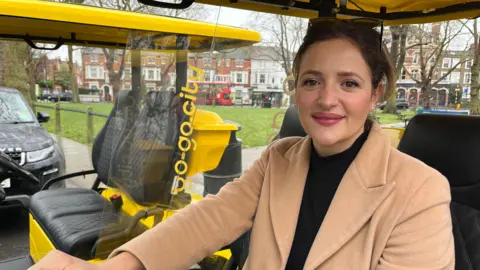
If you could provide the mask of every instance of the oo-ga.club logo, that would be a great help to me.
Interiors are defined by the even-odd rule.
[[[196,76],[189,76],[185,87],[182,87],[179,96],[185,100],[182,106],[183,112],[187,117],[187,121],[184,121],[180,126],[180,136],[178,142],[178,147],[181,152],[181,158],[176,162],[174,167],[176,175],[174,182],[173,194],[184,191],[187,184],[190,188],[192,184],[190,179],[185,179],[185,175],[188,170],[188,165],[185,160],[187,152],[191,149],[195,151],[196,143],[194,139],[189,137],[193,134],[193,121],[196,110],[196,106],[194,102],[196,99],[195,95],[198,90],[198,85],[196,82],[203,80],[204,76],[204,71],[201,69],[193,66],[189,66],[189,69],[193,70]]]

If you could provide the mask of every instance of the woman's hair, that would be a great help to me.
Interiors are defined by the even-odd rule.
[[[375,30],[371,24],[361,24],[353,22],[348,22],[340,20],[323,22],[315,22],[310,25],[304,38],[303,42],[298,51],[295,57],[293,65],[293,74],[297,83],[302,58],[308,48],[312,45],[317,42],[325,41],[333,39],[344,39],[348,40],[354,44],[359,48],[364,59],[369,67],[372,77],[372,88],[374,92],[382,80],[386,80],[386,86],[383,95],[383,99],[387,99],[395,91],[395,74],[389,54],[382,49],[381,34]]]

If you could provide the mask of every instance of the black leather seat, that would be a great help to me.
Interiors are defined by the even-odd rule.
[[[173,160],[176,148],[176,114],[171,105],[174,94],[170,92],[148,92],[145,98],[145,104],[140,112],[131,106],[133,98],[131,91],[121,91],[119,96],[105,125],[97,136],[92,149],[92,163],[98,175],[98,179],[106,185],[120,188],[139,205],[168,204],[170,197],[170,192],[173,181]],[[115,211],[110,201],[105,199],[95,190],[78,188],[74,189],[43,190],[31,197],[30,211],[57,249],[79,258],[87,260],[96,257],[92,249],[100,236],[111,235],[121,231],[130,225],[131,216]],[[120,173],[120,168],[128,158],[132,162],[131,171],[128,175]],[[102,247],[102,255],[109,254],[108,250]],[[164,151],[166,147],[174,145],[170,151]],[[122,239],[119,244],[129,239]]]
[[[397,149],[422,161],[442,173],[448,180],[450,184],[452,197],[451,210],[455,245],[456,269],[480,269],[480,146],[480,116],[420,114],[411,119]]]
[[[100,233],[106,229],[106,225],[118,219],[118,215],[113,211],[105,211],[112,206],[110,201],[106,200],[96,191],[92,189],[76,188],[65,188],[67,189],[43,190],[31,196],[30,212],[57,249],[82,259],[91,259],[91,250]],[[97,177],[103,184],[108,184],[110,164],[113,152],[119,141],[125,136],[122,132],[125,127],[125,120],[123,116],[127,113],[130,91],[121,91],[117,100],[104,126],[95,139],[92,149],[92,160],[93,166],[97,173]]]
[[[307,135],[303,127],[300,122],[298,110],[295,105],[292,105],[286,110],[279,133],[274,140],[280,139],[282,138],[298,136],[303,137]],[[232,270],[237,268],[242,269],[245,263],[248,256],[250,239],[251,229],[244,234],[232,243],[229,246],[232,252],[232,256],[230,260],[226,270]]]

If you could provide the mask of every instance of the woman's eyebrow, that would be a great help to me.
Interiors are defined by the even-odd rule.
[[[302,73],[301,76],[307,75],[311,74],[310,75],[320,76],[319,77],[324,75],[322,74],[323,73],[317,70],[314,70],[310,69],[312,70],[307,70]]]
[[[363,78],[356,73],[354,72],[348,72],[344,71],[346,72],[338,72],[337,75],[343,77],[348,77],[353,76],[351,77],[356,77],[362,81],[363,82],[364,82]]]

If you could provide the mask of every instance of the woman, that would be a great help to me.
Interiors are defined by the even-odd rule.
[[[368,115],[382,96],[389,96],[394,88],[395,78],[388,56],[382,51],[380,35],[369,26],[339,21],[323,21],[310,26],[294,62],[294,74],[296,81],[296,101],[301,122],[308,136],[281,139],[271,144],[258,160],[238,180],[224,186],[220,192],[184,209],[174,216],[114,251],[105,263],[94,266],[58,252],[51,253],[38,265],[47,266],[73,266],[65,269],[184,269],[233,241],[252,227],[249,255],[245,268],[250,269],[454,269],[454,249],[451,220],[449,209],[450,193],[448,182],[441,174],[423,163],[398,151],[390,146],[389,138],[377,123],[368,120]]]

